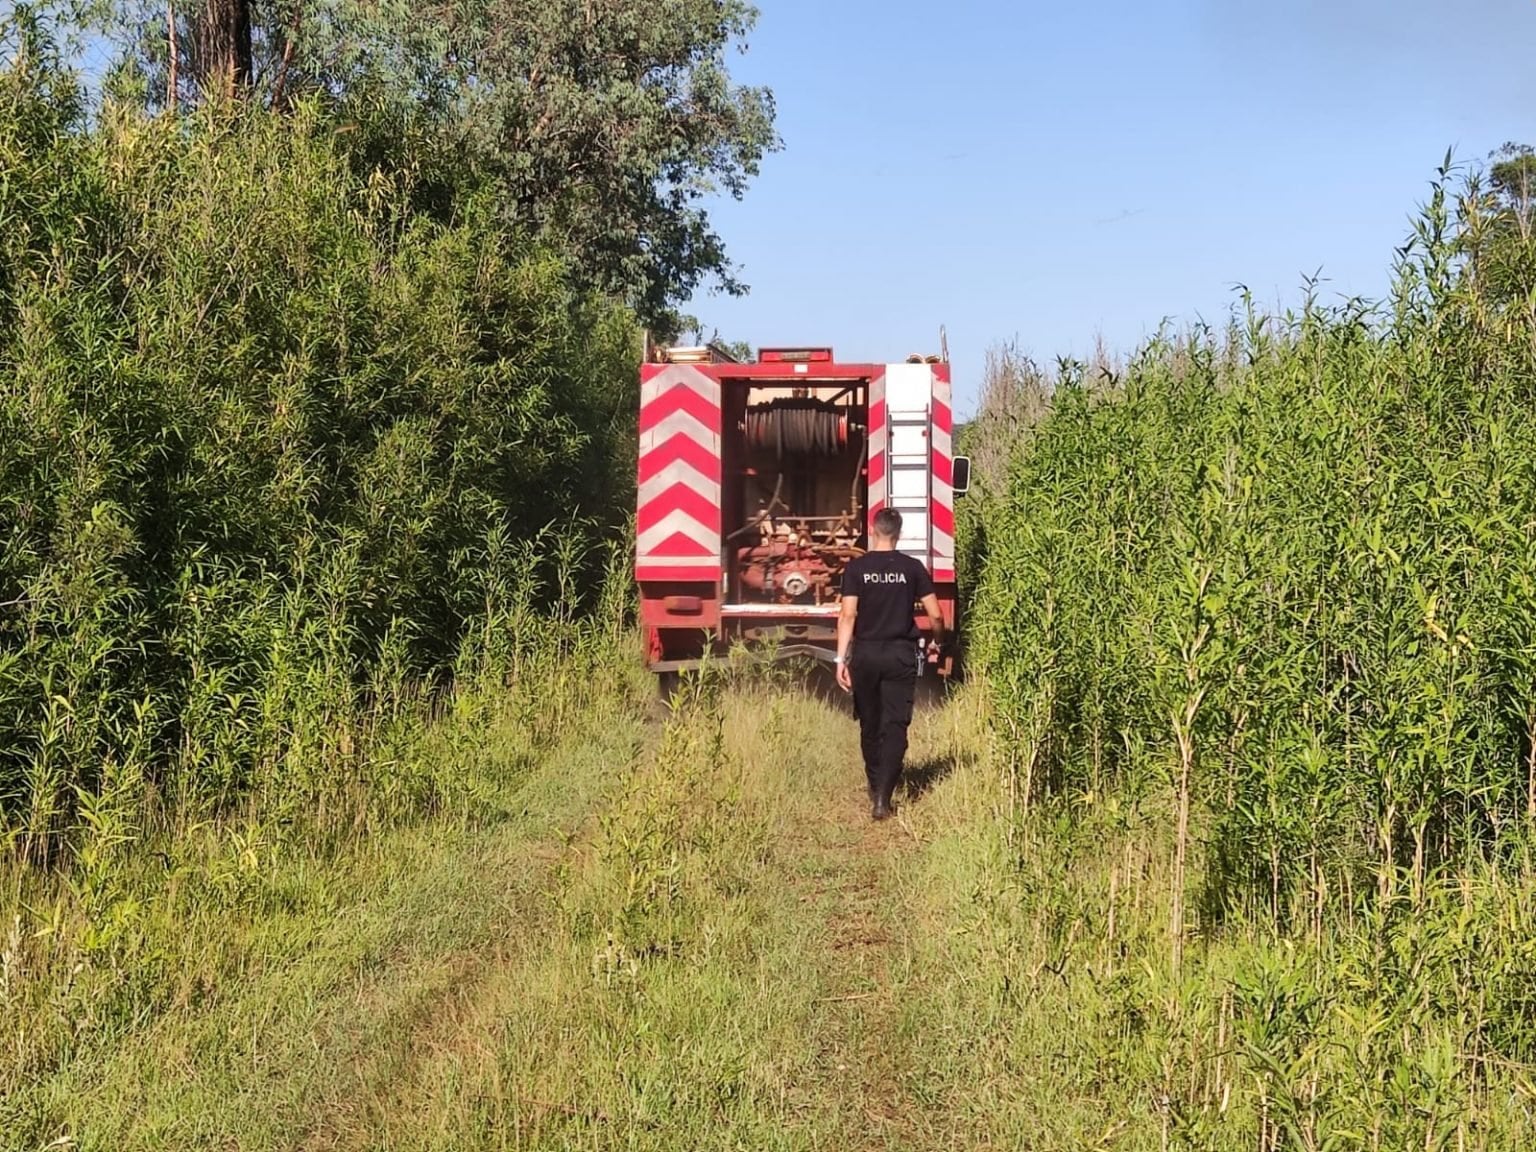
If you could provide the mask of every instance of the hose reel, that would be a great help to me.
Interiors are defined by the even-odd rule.
[[[750,451],[771,451],[779,458],[794,456],[832,456],[841,454],[848,449],[851,433],[859,430],[851,425],[847,410],[823,400],[807,398],[777,398],[767,403],[754,405],[747,410],[744,428],[746,443]]]

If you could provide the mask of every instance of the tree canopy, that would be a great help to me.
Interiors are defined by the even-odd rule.
[[[280,111],[305,98],[321,101],[347,130],[355,156],[374,169],[408,172],[422,209],[450,217],[467,199],[490,199],[504,225],[557,246],[592,287],[631,303],[648,324],[675,328],[674,306],[707,283],[736,294],[744,288],[704,205],[712,195],[742,196],[765,155],[778,147],[771,91],[733,81],[728,60],[756,24],[757,10],[745,0],[193,0],[126,0],[111,19],[128,48],[117,86],[155,108],[243,100]]]
[[[1529,306],[1536,289],[1536,266],[1532,265],[1530,239],[1536,227],[1536,149],[1517,143],[1507,143],[1490,156],[1476,212],[1470,214],[1466,240],[1473,274],[1477,277],[1484,298],[1496,305]]]
[[[1490,184],[1511,209],[1518,206],[1528,209],[1536,195],[1536,150],[1527,145],[1507,143],[1494,154],[1489,171]]]

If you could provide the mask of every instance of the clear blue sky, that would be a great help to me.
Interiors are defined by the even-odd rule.
[[[992,0],[759,0],[763,13],[747,54],[733,61],[737,78],[774,88],[785,150],[771,157],[744,202],[718,205],[713,214],[753,291],[744,300],[702,295],[691,307],[707,327],[754,344],[831,342],[842,358],[885,360],[936,350],[938,326],[947,324],[961,409],[971,410],[987,345],[1014,336],[1038,358],[1089,353],[1099,335],[1115,350],[1129,350],[1166,317],[1222,319],[1240,281],[1266,301],[1295,302],[1303,275],[1322,269],[1329,293],[1382,295],[1390,259],[1447,148],[1474,162],[1508,139],[1536,143],[1536,0],[1117,0],[1010,3]]]

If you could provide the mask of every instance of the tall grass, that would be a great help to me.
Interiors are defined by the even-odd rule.
[[[1440,185],[1399,268],[1394,299],[1382,309],[1353,301],[1331,309],[1310,296],[1301,312],[1277,318],[1248,309],[1229,330],[1159,338],[1141,350],[1120,381],[1089,380],[1070,368],[1056,384],[1051,415],[1024,445],[988,518],[989,567],[980,602],[981,634],[1001,723],[1041,735],[1017,740],[1022,801],[1123,787],[1209,812],[1216,845],[1205,879],[1216,908],[1275,920],[1347,912],[1422,886],[1445,867],[1523,865],[1526,834],[1536,813],[1536,725],[1530,704],[1536,620],[1536,453],[1531,450],[1536,379],[1536,301],[1489,302],[1468,279],[1458,253],[1481,208],[1472,190],[1456,201]]]
[[[1043,844],[1127,843],[1123,861],[1104,860],[1110,935],[1127,887],[1157,886],[1165,936],[1157,950],[1174,1014],[1244,1043],[1262,1098],[1260,1148],[1351,1146],[1346,1127],[1358,1117],[1323,1089],[1346,1084],[1383,1109],[1370,1147],[1435,1146],[1478,1130],[1442,1124],[1458,1105],[1478,1115],[1493,1067],[1530,1059],[1521,1024],[1532,994],[1523,912],[1536,885],[1529,856],[1536,810],[1536,296],[1486,291],[1482,245],[1498,230],[1500,267],[1536,267],[1529,235],[1490,228],[1491,201],[1444,169],[1400,259],[1390,300],[1324,305],[1313,289],[1295,313],[1265,316],[1247,302],[1226,330],[1160,335],[1116,374],[1066,363],[1051,389],[1050,414],[1011,450],[1006,480],[979,513],[987,563],[972,622],[987,675],[1008,832],[1020,869],[1038,871]],[[1399,1074],[1437,1097],[1430,1124],[1385,1085]],[[1288,941],[1301,952],[1257,947],[1233,970],[1228,940]],[[1221,1090],[1192,1088],[1169,1098],[1213,1113]],[[1358,1028],[1366,1031],[1349,1060],[1330,1050]],[[1416,1035],[1436,1053],[1434,1067],[1406,1038]]]

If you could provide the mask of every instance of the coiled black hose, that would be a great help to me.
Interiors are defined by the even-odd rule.
[[[845,451],[848,445],[849,423],[846,411],[823,401],[799,399],[781,399],[750,408],[746,414],[745,435],[749,449],[755,451],[773,451],[780,460],[789,456],[831,456]]]

